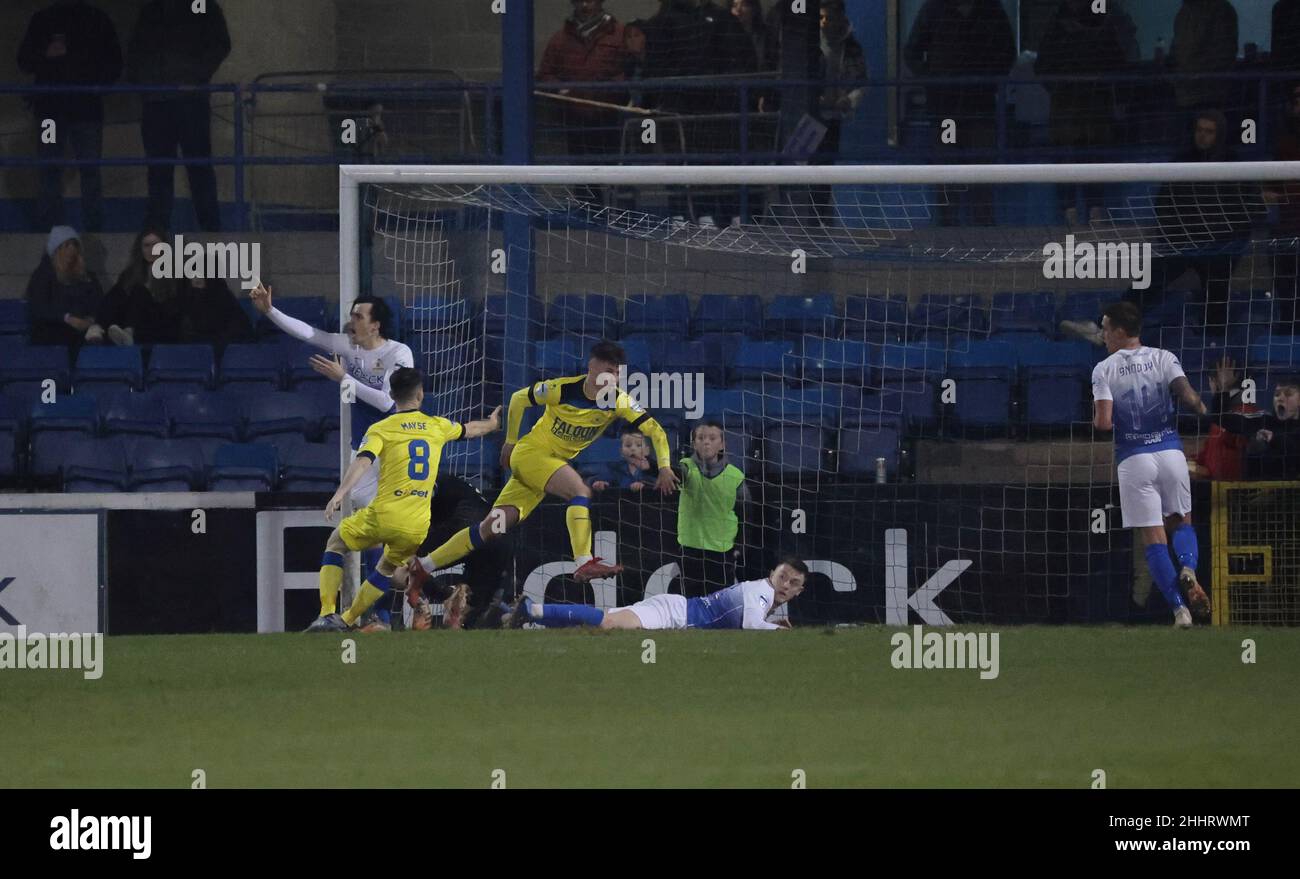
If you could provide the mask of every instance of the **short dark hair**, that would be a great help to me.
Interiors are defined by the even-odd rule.
[[[809,572],[807,565],[799,558],[793,555],[785,555],[779,559],[775,567],[779,567],[782,565],[787,565],[800,574],[807,576]]]
[[[418,389],[422,386],[423,377],[419,369],[411,367],[400,367],[392,372],[389,378],[390,395],[395,401],[400,400],[407,401],[412,399]]]
[[[707,418],[700,421],[691,429],[690,436],[693,441],[697,430],[701,428],[709,427],[718,429],[725,441],[726,432],[724,426],[716,419]]]
[[[1111,326],[1123,330],[1128,336],[1135,338],[1140,335],[1142,320],[1141,312],[1133,302],[1121,301],[1107,305],[1103,310],[1103,317],[1109,318]]]
[[[601,341],[592,347],[589,357],[618,365],[623,365],[627,362],[624,349],[616,343],[609,341]]]
[[[380,335],[387,339],[392,338],[392,329],[394,325],[394,317],[393,312],[387,301],[380,297],[368,295],[359,297],[353,302],[352,307],[363,304],[371,305],[370,314],[370,319],[380,324]]]
[[[1275,389],[1284,387],[1300,389],[1300,376],[1294,375],[1286,375],[1278,378],[1275,383]]]
[[[820,6],[821,10],[829,12],[834,12],[844,16],[846,12],[846,4],[841,0],[822,0]]]

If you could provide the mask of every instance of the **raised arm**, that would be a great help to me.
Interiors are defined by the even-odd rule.
[[[1205,415],[1208,411],[1198,392],[1191,387],[1190,383],[1185,376],[1179,376],[1172,381],[1170,386],[1173,393],[1186,407],[1199,415]]]
[[[500,428],[500,417],[501,407],[497,406],[487,418],[464,423],[464,434],[463,438],[468,439],[476,438],[494,432]]]
[[[284,314],[274,307],[272,303],[273,288],[265,286],[259,282],[258,286],[250,292],[250,297],[257,311],[266,316],[282,331],[295,338],[336,354],[344,354],[350,349],[350,343],[346,335],[329,333],[313,327],[302,321]],[[383,411],[392,406],[391,398]],[[362,396],[360,388],[358,388],[358,397]]]

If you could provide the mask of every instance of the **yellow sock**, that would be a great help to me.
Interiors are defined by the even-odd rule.
[[[454,535],[443,544],[432,551],[429,556],[435,570],[440,570],[450,566],[471,552],[474,546],[470,536],[470,528],[465,528]],[[476,530],[478,525],[473,526]]]
[[[343,575],[342,556],[336,553],[326,552],[319,574],[319,589],[321,608],[321,616],[325,616],[335,613],[337,609],[337,600],[341,587]]]
[[[565,517],[571,540],[571,544],[574,560],[592,556],[592,536],[590,514],[586,503],[571,503],[566,509]]]
[[[341,615],[348,625],[354,625],[359,618],[364,615],[377,600],[386,593],[367,580],[362,585],[350,608]]]

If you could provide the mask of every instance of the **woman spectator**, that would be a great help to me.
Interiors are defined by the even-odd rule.
[[[83,342],[103,343],[105,330],[94,320],[103,297],[101,285],[94,274],[87,271],[77,231],[69,226],[54,226],[48,236],[45,255],[29,280],[26,292],[30,325],[30,342],[35,345],[67,345],[75,348]]]
[[[174,343],[180,341],[183,307],[181,286],[174,278],[156,278],[150,268],[158,258],[154,248],[168,239],[166,233],[157,227],[149,225],[137,235],[125,268],[105,298],[99,321],[107,327],[108,336],[115,345],[127,345],[142,343]]]

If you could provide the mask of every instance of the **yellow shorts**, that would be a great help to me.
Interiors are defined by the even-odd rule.
[[[510,458],[511,477],[493,503],[494,507],[512,506],[518,508],[520,521],[530,515],[545,496],[545,486],[556,471],[571,462],[550,452],[521,444],[516,446]]]
[[[372,507],[365,507],[344,518],[339,527],[341,538],[351,551],[360,551],[379,544],[384,545],[384,557],[394,565],[399,567],[415,554],[427,535],[427,528],[417,533],[405,529],[399,530],[385,524]]]

